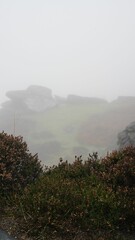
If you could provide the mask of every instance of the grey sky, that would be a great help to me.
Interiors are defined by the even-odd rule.
[[[52,89],[55,95],[65,96],[70,93],[85,96],[93,96],[102,97],[111,100],[116,98],[120,95],[135,95],[135,0],[55,0],[0,0],[0,102],[5,100],[5,94],[7,90],[24,89],[33,84],[43,85]]]

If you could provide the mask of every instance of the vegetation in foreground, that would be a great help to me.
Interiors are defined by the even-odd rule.
[[[20,229],[33,239],[74,239],[81,232],[87,235],[82,239],[118,239],[120,240],[135,239],[131,238],[135,233],[134,231],[135,227],[135,148],[131,146],[128,147],[108,154],[105,158],[99,159],[97,153],[90,154],[86,161],[83,161],[81,156],[79,157],[75,157],[75,161],[71,164],[61,159],[59,164],[50,168],[47,167],[35,178],[33,183],[29,183],[23,188],[17,192],[13,190],[9,198],[9,193],[2,195],[1,193],[1,201],[5,206],[5,215],[13,216]],[[0,168],[0,172],[1,184],[0,188],[2,192],[6,192],[6,181],[4,186],[2,183],[4,180],[3,159],[5,163],[10,157],[5,155],[5,160],[1,157]]]

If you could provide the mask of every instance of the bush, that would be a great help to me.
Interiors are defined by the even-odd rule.
[[[135,147],[129,146],[118,151],[114,151],[109,155],[102,159],[103,173],[102,177],[106,182],[106,183],[112,187],[114,191],[116,191],[120,188],[129,188],[127,189],[134,188],[135,186]]]
[[[71,234],[75,234],[76,230],[89,231],[103,229],[110,229],[111,224],[114,212],[113,201],[114,196],[110,195],[103,187],[101,183],[93,187],[88,185],[88,179],[79,181],[66,179],[58,179],[44,176],[34,185],[26,189],[25,193],[21,197],[14,200],[16,205],[15,212],[17,219],[21,219],[20,224],[21,228],[23,225],[23,230],[27,232],[32,236],[37,236],[40,240],[42,235],[48,234],[47,235],[55,233],[59,235]]]
[[[4,195],[8,194],[12,192],[17,192],[23,189],[29,184],[33,182],[40,174],[42,171],[42,167],[38,158],[37,154],[33,156],[28,150],[26,142],[24,142],[22,137],[20,136],[15,137],[15,136],[2,132],[1,134],[0,132],[0,195]]]
[[[75,161],[72,164],[60,159],[60,163],[56,166],[46,168],[42,175],[38,178],[36,182],[27,186],[22,193],[21,196],[16,194],[12,197],[13,203],[13,214],[18,221],[18,225],[21,229],[29,234],[34,239],[55,239],[59,236],[63,239],[67,236],[67,239],[75,239],[76,233],[80,231],[91,234],[95,237],[89,239],[130,239],[129,237],[125,238],[124,234],[135,229],[135,183],[134,179],[135,175],[135,148],[129,147],[122,150],[113,152],[102,159],[98,159],[97,153],[94,153],[88,157],[87,161],[83,161],[81,156],[79,157],[75,157]],[[103,237],[103,233],[109,233],[111,237]],[[100,237],[95,238],[98,234]],[[121,233],[123,237],[119,236]]]
[[[103,158],[101,162],[101,166],[102,171],[99,172],[100,179],[103,181],[110,191],[114,191],[118,205],[119,218],[117,222],[118,225],[123,228],[127,228],[134,229],[135,227],[135,147],[129,146],[127,147],[122,149],[118,151],[114,151],[110,154]]]
[[[18,199],[17,195],[14,200],[16,206],[15,213],[17,219],[21,219],[20,227],[23,225],[24,231],[28,231],[30,235],[35,236],[40,239],[47,234],[57,234],[62,236],[71,234],[73,239],[76,233],[76,230],[91,231],[110,228],[115,217],[114,214],[117,210],[116,204],[114,204],[115,196],[111,191],[111,194],[97,178],[92,171],[97,171],[99,164],[98,159],[96,163],[95,155],[91,155],[86,163],[82,161],[81,157],[75,159],[75,161],[71,164],[67,162],[61,161],[59,165],[48,169],[38,180],[34,185],[30,185]]]

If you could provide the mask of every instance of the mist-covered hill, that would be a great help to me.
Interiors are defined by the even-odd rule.
[[[58,96],[53,96],[51,90],[45,87],[39,86],[31,86],[25,90],[11,91],[7,93],[8,101],[2,104],[2,108],[0,110],[0,131],[4,131],[11,134],[18,135],[22,135],[27,142],[30,150],[34,153],[38,153],[39,157],[45,164],[49,165],[56,164],[59,160],[60,157],[70,160],[76,155],[88,156],[89,152],[98,151],[99,155],[106,154],[107,151],[110,151],[117,147],[117,136],[127,125],[135,120],[135,97],[120,97],[114,101],[108,103],[105,99],[82,97],[80,96],[70,95],[66,98],[62,98]]]

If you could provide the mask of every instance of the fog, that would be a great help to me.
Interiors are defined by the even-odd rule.
[[[134,96],[135,92],[134,88],[135,72],[135,1],[133,0],[71,0],[66,1],[58,0],[25,0],[21,1],[15,0],[1,0],[0,3],[0,103],[6,100],[5,95],[7,91],[25,89],[30,85],[41,85],[52,89],[54,95],[65,96],[69,94],[74,94],[84,96],[93,96],[103,98],[110,100],[114,99],[121,95],[128,96]]]

